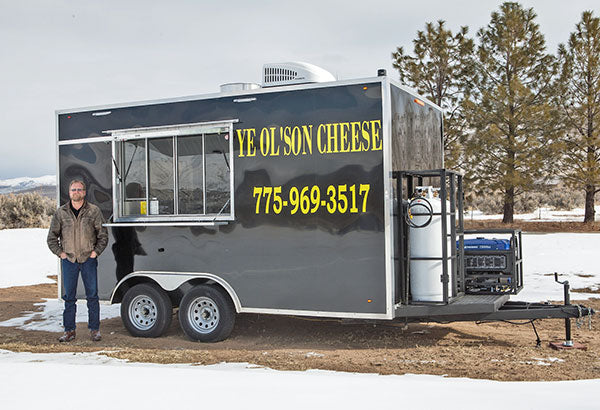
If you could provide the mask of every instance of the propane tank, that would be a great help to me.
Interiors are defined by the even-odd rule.
[[[437,191],[432,186],[416,187],[416,196],[411,201],[409,207],[410,216],[409,228],[410,258],[419,258],[442,257],[442,217],[441,212],[442,204]],[[441,260],[418,260],[410,259],[410,288],[413,301],[443,302],[443,285],[442,281],[443,267]],[[451,238],[446,238],[448,257],[451,255]],[[448,276],[451,276],[451,262],[448,258]],[[450,228],[450,216],[446,215],[448,232]],[[451,208],[447,200],[446,205],[447,212]],[[449,283],[449,293],[451,288]]]

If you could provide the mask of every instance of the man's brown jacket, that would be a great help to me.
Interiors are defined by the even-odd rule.
[[[58,208],[52,219],[47,238],[47,244],[51,251],[58,256],[64,251],[67,255],[67,259],[73,263],[84,263],[89,257],[93,250],[99,256],[108,244],[108,236],[106,228],[102,226],[104,221],[100,209],[96,206],[85,201],[81,208],[77,218],[71,210],[70,201]]]

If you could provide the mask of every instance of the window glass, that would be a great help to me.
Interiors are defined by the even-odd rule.
[[[149,155],[149,201],[148,214],[153,215],[174,214],[174,172],[173,137],[167,138],[148,139]]]
[[[177,146],[178,164],[178,186],[179,214],[204,214],[203,187],[203,139],[202,135],[196,135],[194,136],[178,137]]]
[[[138,220],[137,216],[150,216],[142,221],[167,221],[168,219],[154,218],[162,216],[181,216],[181,220],[193,221],[197,218],[201,221],[204,214],[208,220],[218,215],[226,219],[231,215],[231,159],[229,134],[230,126],[214,126],[206,125],[185,134],[187,128],[175,129],[177,136],[169,137],[154,137],[150,131],[148,137],[138,134],[135,139],[123,141],[117,145],[116,152],[121,171],[117,170],[118,175],[122,176],[120,208],[119,213],[122,217],[133,216],[125,220]]]
[[[226,214],[230,213],[230,171],[229,134],[218,133],[216,134],[205,134],[205,138],[204,145],[205,149],[206,177],[206,214]]]
[[[122,169],[124,173],[124,194],[123,215],[146,215],[146,210],[145,206],[146,198],[146,177],[145,144],[145,140],[134,140],[123,142],[123,164]]]

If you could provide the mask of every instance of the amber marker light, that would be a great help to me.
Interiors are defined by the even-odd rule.
[[[370,299],[367,300],[368,303],[372,303],[372,300]]]
[[[422,100],[415,98],[413,101],[417,104],[421,106],[424,106],[425,104]]]
[[[363,90],[367,90],[368,88],[369,87],[365,86],[364,85]]]

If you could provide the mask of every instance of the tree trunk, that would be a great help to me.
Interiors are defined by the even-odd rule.
[[[584,223],[589,223],[594,222],[595,218],[595,199],[594,201],[595,185],[586,185],[585,192],[586,193],[585,198],[585,210]]]
[[[514,209],[515,193],[514,195],[515,187],[511,187],[506,189],[504,197],[503,216],[503,220],[502,222],[507,224],[509,223],[513,223]]]

